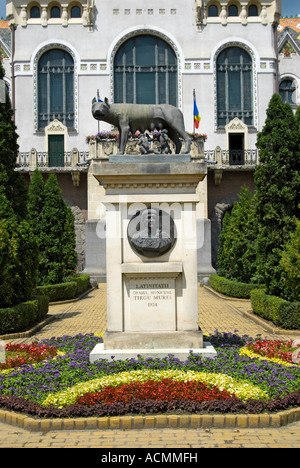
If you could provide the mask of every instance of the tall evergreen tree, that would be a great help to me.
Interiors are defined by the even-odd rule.
[[[74,253],[74,218],[71,219],[70,208],[67,206],[62,197],[62,191],[59,186],[55,174],[50,175],[45,185],[44,192],[45,201],[42,213],[40,227],[40,271],[42,284],[53,284],[61,282],[63,279],[64,272],[76,269],[77,256]]]
[[[37,250],[37,246],[30,226],[27,220],[21,220],[14,212],[10,203],[3,192],[4,191],[0,191],[0,308],[12,306],[24,301],[30,299],[37,282],[38,255]]]
[[[218,252],[218,269],[220,274],[230,279],[234,279],[239,281],[248,283],[254,281],[256,276],[256,248],[257,224],[255,216],[253,196],[247,188],[243,187],[239,195],[239,201],[234,203],[231,213],[227,212],[224,217],[223,222],[223,228],[220,237],[220,246]]]
[[[76,251],[76,238],[74,226],[74,216],[70,207],[66,205],[66,215],[65,226],[63,235],[62,239],[63,245],[63,255],[62,259],[64,264],[65,271],[71,273],[76,267],[77,261],[78,259]]]
[[[30,226],[26,218],[27,214],[27,191],[23,176],[15,171],[18,149],[16,127],[12,119],[13,113],[8,95],[6,95],[6,101],[0,104],[0,308],[12,306],[24,301],[30,299],[37,282],[37,246]],[[4,78],[4,70],[0,61],[0,79]]]
[[[289,104],[283,104],[279,95],[275,94],[270,101],[264,128],[258,135],[257,144],[259,151],[259,163],[256,167],[254,177],[256,187],[255,196],[255,202],[256,212],[259,228],[257,240],[258,252],[258,271],[262,276],[266,285],[268,293],[281,296],[284,290],[284,274],[280,262],[283,248],[289,239],[290,233],[295,229],[295,217],[299,217],[298,209],[299,177],[299,149],[297,145],[298,138],[296,120]]]
[[[25,218],[27,213],[27,189],[22,175],[15,171],[19,147],[17,142],[18,136],[16,132],[16,127],[13,121],[13,112],[8,94],[6,97],[6,103],[0,103],[0,186],[5,187],[5,195],[11,203],[13,211],[21,218]],[[5,73],[1,61],[0,62],[0,79],[3,79]]]
[[[300,221],[298,218],[296,221],[296,227],[295,231],[291,233],[291,236],[289,241],[286,245],[284,250],[282,254],[281,265],[285,273],[284,284],[285,287],[284,292],[284,297],[289,300],[294,301],[300,301]]]
[[[29,188],[28,201],[28,210],[29,220],[31,224],[34,234],[37,240],[38,245],[40,245],[41,239],[41,232],[40,227],[42,218],[42,214],[45,202],[44,190],[44,186],[45,186],[41,172],[37,169],[36,169],[30,182]]]

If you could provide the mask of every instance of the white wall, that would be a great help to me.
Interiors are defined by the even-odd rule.
[[[45,47],[51,47],[59,44],[72,51],[76,65],[77,113],[78,117],[77,132],[69,135],[68,151],[75,147],[82,151],[87,151],[88,147],[85,142],[85,136],[97,133],[98,124],[91,115],[91,101],[99,88],[102,100],[105,96],[112,98],[110,59],[120,42],[136,32],[149,31],[167,40],[174,48],[178,56],[179,74],[179,106],[183,110],[187,132],[193,132],[193,88],[196,90],[197,102],[201,117],[199,132],[208,134],[206,148],[213,149],[218,145],[225,149],[225,132],[215,132],[215,94],[214,63],[219,48],[227,44],[240,45],[250,51],[255,65],[253,91],[255,103],[257,128],[261,130],[265,117],[265,108],[274,91],[274,62],[275,58],[271,24],[262,24],[259,19],[244,26],[236,18],[225,26],[218,23],[210,23],[198,29],[196,23],[195,0],[167,0],[154,0],[150,3],[146,0],[126,0],[126,4],[121,0],[116,0],[112,3],[96,0],[95,26],[93,32],[81,24],[69,24],[66,28],[59,24],[48,24],[46,28],[39,24],[27,23],[26,27],[18,26],[16,32],[16,49],[15,60],[17,124],[20,137],[20,151],[29,151],[33,146],[39,151],[44,151],[45,145],[43,135],[36,133],[34,127],[36,99],[34,95],[36,91],[34,79],[36,59]],[[255,136],[250,135],[249,140],[254,149]],[[101,122],[101,129],[108,128]],[[153,9],[153,15],[148,11]]]

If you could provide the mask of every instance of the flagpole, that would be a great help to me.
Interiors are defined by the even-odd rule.
[[[196,95],[195,93],[195,89],[193,89],[193,133],[195,136],[195,123],[194,108],[194,104]]]

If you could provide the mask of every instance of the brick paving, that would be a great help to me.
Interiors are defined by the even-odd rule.
[[[23,448],[79,447],[83,448],[94,447],[115,449],[138,448],[159,448],[163,449],[182,448],[188,449],[204,447],[209,448],[237,447],[254,448],[300,448],[300,421],[279,427],[247,427],[182,428],[120,429],[55,430],[32,432],[25,429],[0,422],[0,447]],[[251,314],[250,301],[224,299],[202,286],[199,290],[199,324],[204,333],[212,333],[216,330],[252,336],[260,335],[271,338],[297,338],[296,334],[291,334],[274,329],[265,322],[259,320]],[[30,343],[37,338],[41,339],[57,336],[104,332],[106,328],[106,284],[100,284],[98,289],[91,291],[82,300],[70,303],[51,305],[49,309],[49,315],[55,315],[55,319],[31,337],[21,337],[12,341],[22,343]]]

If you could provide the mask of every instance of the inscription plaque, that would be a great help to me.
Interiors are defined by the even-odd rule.
[[[175,297],[175,279],[166,277],[152,278],[134,278],[130,280],[130,309],[128,319],[128,330],[135,331],[166,330],[176,330]]]

